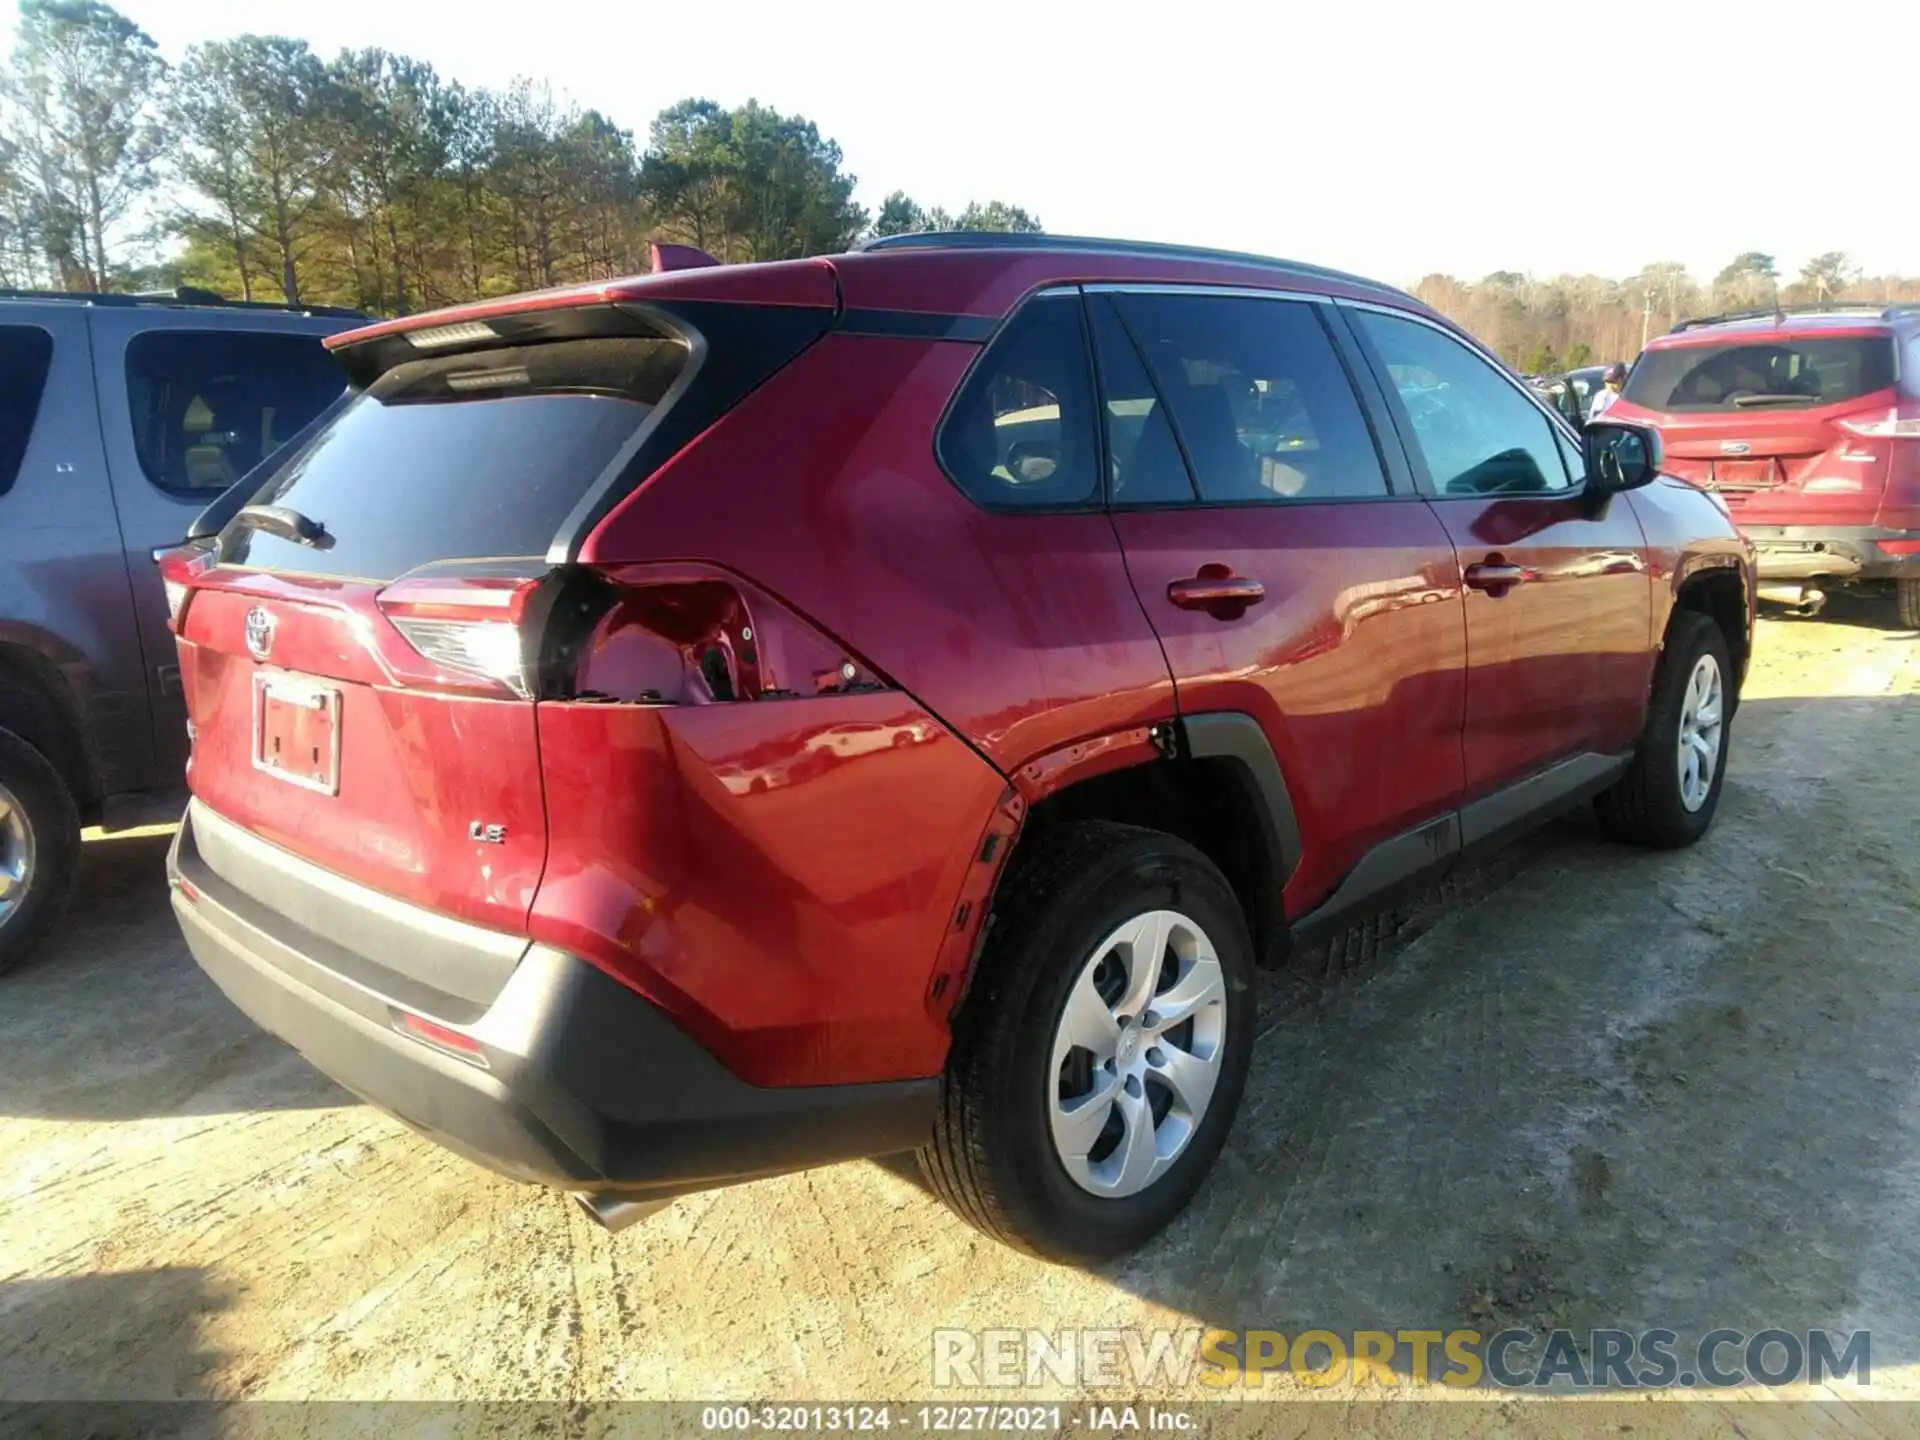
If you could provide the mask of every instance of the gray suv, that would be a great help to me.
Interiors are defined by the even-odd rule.
[[[344,376],[320,346],[321,337],[363,322],[355,311],[237,304],[197,290],[159,297],[0,292],[0,973],[18,964],[57,916],[72,885],[82,824],[127,822],[182,782],[189,740],[167,604],[153,554],[188,537],[202,512],[341,395]]]

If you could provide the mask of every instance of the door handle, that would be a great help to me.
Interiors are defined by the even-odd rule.
[[[1179,608],[1202,611],[1222,620],[1238,619],[1248,607],[1263,600],[1266,594],[1264,585],[1256,579],[1240,576],[1224,564],[1210,563],[1201,566],[1195,577],[1171,581],[1166,588],[1169,602]]]
[[[1486,561],[1467,566],[1464,575],[1466,585],[1497,598],[1505,594],[1512,586],[1524,582],[1529,576],[1524,567],[1507,563],[1497,555]]]

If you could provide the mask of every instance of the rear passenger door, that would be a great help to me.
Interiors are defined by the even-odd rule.
[[[321,347],[322,336],[346,328],[344,322],[273,312],[132,306],[91,310],[96,389],[112,487],[144,656],[157,772],[153,784],[166,785],[180,781],[188,750],[177,658],[152,550],[179,542],[200,512],[300,429],[344,390],[344,374]]]
[[[1463,784],[1464,630],[1456,560],[1444,529],[1412,487],[1401,452],[1371,426],[1323,300],[1172,288],[1089,287],[1088,305],[1103,389],[1112,512],[1136,590],[1168,654],[1182,715],[1238,711],[1260,722],[1282,767],[1301,832],[1304,858],[1286,885],[1286,914],[1296,918],[1322,901],[1371,847],[1453,809]]]
[[[1638,518],[1626,498],[1597,503],[1583,492],[1584,464],[1571,437],[1518,382],[1453,335],[1410,314],[1343,305],[1383,379],[1417,473],[1458,553],[1466,587],[1467,651],[1466,784],[1470,796],[1483,795],[1580,753],[1612,754],[1631,746],[1641,727],[1651,675],[1651,585]]]

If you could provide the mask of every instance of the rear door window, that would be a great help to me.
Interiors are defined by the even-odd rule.
[[[1116,301],[1164,398],[1204,503],[1316,501],[1386,497],[1390,488],[1352,384],[1313,306],[1304,302],[1203,295],[1121,294]]]
[[[133,337],[127,347],[127,383],[136,450],[148,481],[168,493],[211,498],[228,489],[315,418],[345,387],[344,375],[325,351],[318,336],[236,331],[153,330]]]
[[[939,434],[938,455],[948,474],[973,500],[993,508],[1051,508],[1099,503],[1100,495],[1093,385],[1078,293],[1039,296],[1022,307],[988,346],[960,389]]]
[[[222,557],[231,563],[383,581],[441,559],[544,555],[567,517],[661,403],[686,363],[688,348],[677,339],[621,337],[561,341],[412,360],[385,372],[300,448],[251,499],[253,503],[287,506],[326,527],[326,544],[312,547],[242,526],[229,532]]]
[[[1892,336],[1748,339],[1726,344],[1687,344],[1647,350],[1633,366],[1622,397],[1649,410],[1678,413],[1736,412],[1745,410],[1811,408],[1856,400],[1895,385],[1896,365]]]
[[[26,454],[42,399],[52,355],[52,337],[46,331],[34,326],[0,326],[0,495],[4,495],[13,485]]]

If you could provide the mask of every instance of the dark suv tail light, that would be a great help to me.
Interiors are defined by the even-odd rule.
[[[175,548],[156,551],[154,557],[161,575],[167,603],[169,628],[175,633],[179,633],[195,579],[212,569],[217,562],[216,545],[211,538],[190,540]]]

